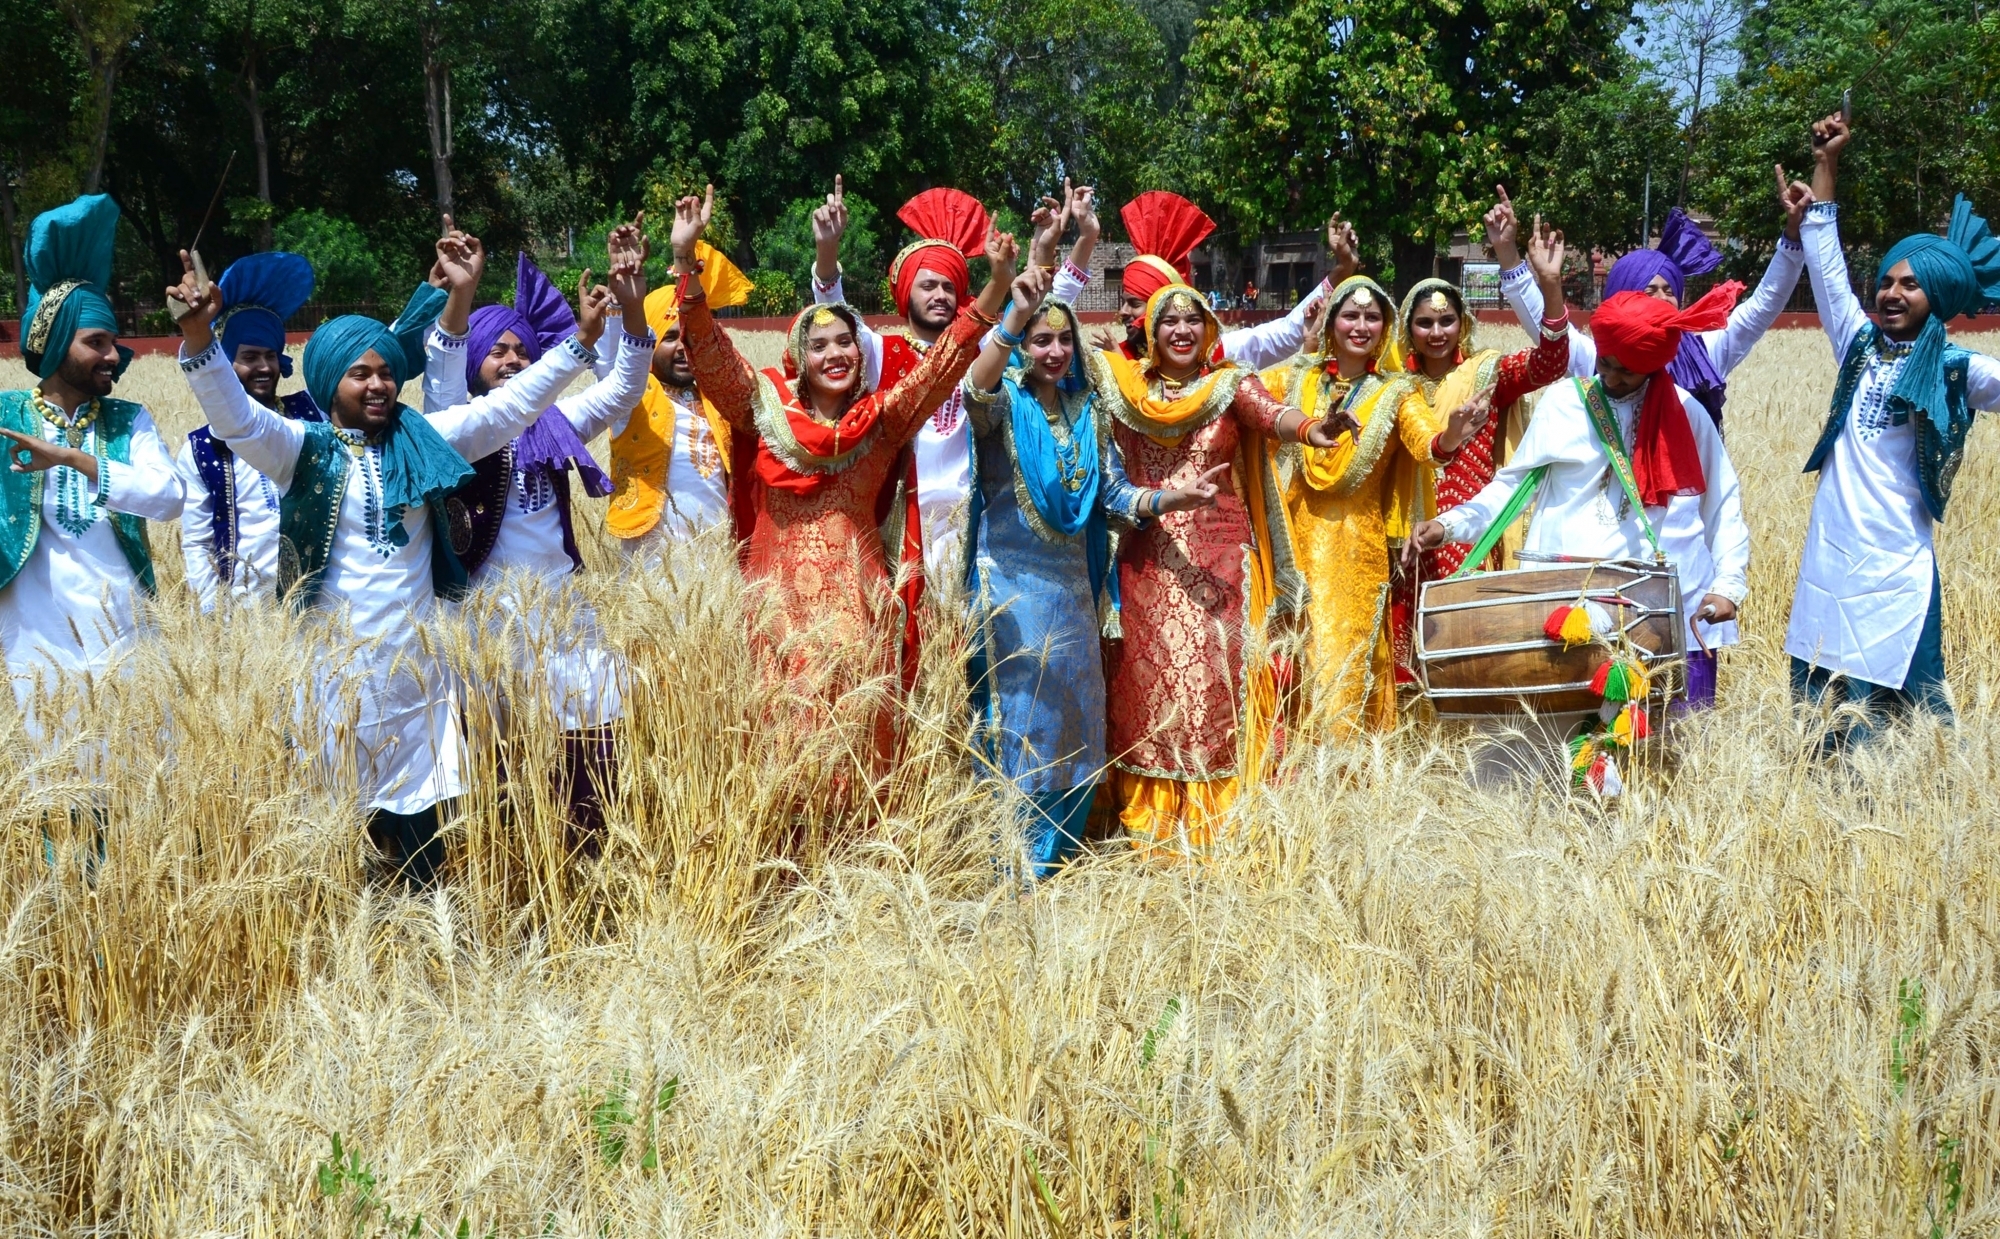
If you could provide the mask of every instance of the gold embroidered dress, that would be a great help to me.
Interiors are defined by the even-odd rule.
[[[1210,367],[1179,389],[1168,389],[1147,363],[1108,351],[1100,355],[1113,380],[1099,388],[1101,405],[1112,418],[1117,457],[1131,485],[1156,489],[1184,487],[1218,464],[1232,464],[1215,505],[1149,519],[1121,540],[1117,561],[1121,591],[1123,639],[1111,645],[1107,658],[1108,737],[1121,822],[1136,847],[1201,848],[1213,841],[1213,819],[1229,809],[1245,777],[1259,774],[1275,697],[1269,668],[1245,666],[1249,628],[1304,604],[1272,472],[1272,432],[1286,410],[1249,371],[1227,364]],[[1211,357],[1221,326],[1193,289],[1175,283],[1153,293],[1144,318],[1149,339],[1167,302],[1183,296],[1203,311],[1208,333],[1198,355]]]
[[[1337,363],[1327,356],[1304,357],[1264,373],[1265,386],[1311,420],[1345,408],[1361,426],[1329,450],[1289,444],[1282,452],[1279,470],[1299,567],[1312,599],[1308,610],[1312,677],[1305,734],[1320,739],[1357,737],[1366,730],[1388,731],[1396,722],[1395,683],[1388,622],[1392,544],[1400,547],[1414,520],[1422,519],[1435,460],[1433,444],[1444,423],[1421,399],[1413,399],[1408,377],[1400,374],[1400,351],[1391,343],[1375,358],[1376,367],[1353,381],[1339,377]],[[1390,312],[1388,295],[1366,277],[1352,277],[1335,291],[1334,309],[1363,287]]]

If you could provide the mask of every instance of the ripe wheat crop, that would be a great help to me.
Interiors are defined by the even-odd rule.
[[[329,644],[320,624],[268,608],[202,618],[182,588],[175,529],[152,531],[163,586],[152,638],[97,684],[56,690],[39,717],[67,720],[40,742],[10,717],[0,735],[0,1231],[21,1235],[868,1236],[1949,1236],[2000,1230],[2000,829],[1991,792],[2000,776],[2000,437],[1978,428],[1940,542],[1956,730],[1921,722],[1836,769],[1808,756],[1825,721],[1788,704],[1781,638],[1813,483],[1799,473],[1833,382],[1823,336],[1776,332],[1732,382],[1727,425],[1756,542],[1746,644],[1725,655],[1721,709],[1674,732],[1673,752],[1609,805],[1551,787],[1473,788],[1462,738],[1419,725],[1362,746],[1297,752],[1283,782],[1254,796],[1212,864],[1143,866],[1109,843],[1026,899],[996,881],[995,847],[1012,807],[969,756],[958,623],[936,607],[904,763],[884,786],[854,786],[851,736],[774,726],[790,704],[752,668],[744,634],[758,607],[720,543],[694,544],[652,578],[624,576],[593,508],[579,584],[634,672],[610,836],[600,861],[570,862],[551,800],[555,726],[513,653],[533,641],[478,602],[427,627],[465,677],[479,789],[457,806],[449,887],[415,898],[371,884],[354,802],[293,757],[317,728],[294,708]],[[198,416],[170,359],[139,361],[119,393],[149,403],[173,446]]]

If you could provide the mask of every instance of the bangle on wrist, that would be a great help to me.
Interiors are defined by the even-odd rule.
[[[1018,334],[1011,332],[1003,320],[995,329],[995,337],[1010,348],[1018,347],[1023,341],[1025,337],[1025,331]]]
[[[1295,432],[1296,441],[1301,445],[1307,445],[1309,432],[1316,419],[1302,418]]]
[[[1161,503],[1164,491],[1156,489],[1149,494],[1148,505],[1149,515],[1156,517],[1161,514]]]

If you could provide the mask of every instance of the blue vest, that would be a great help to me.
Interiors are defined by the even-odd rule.
[[[219,580],[226,586],[233,578],[238,538],[238,502],[234,484],[233,451],[204,425],[189,433],[190,451],[200,479],[211,497],[211,532],[210,555]],[[326,420],[308,393],[301,391],[281,397],[280,412],[289,419],[313,422]]]
[[[1934,522],[1943,519],[1955,476],[1962,464],[1965,442],[1975,417],[1968,406],[1969,354],[1959,346],[1947,344],[1944,351],[1947,425],[1941,432],[1928,417],[1917,416],[1918,480],[1925,504]],[[1875,353],[1880,330],[1870,322],[1857,333],[1842,363],[1827,422],[1803,471],[1818,472],[1846,424],[1864,371]]]

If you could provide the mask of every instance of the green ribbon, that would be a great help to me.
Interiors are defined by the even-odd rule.
[[[1484,563],[1489,555],[1531,500],[1541,484],[1548,468],[1544,465],[1531,469],[1517,486],[1501,510],[1455,572],[1448,579],[1454,579],[1471,573],[1479,565]]]
[[[1640,498],[1635,474],[1600,379],[1593,379],[1587,383],[1580,379],[1573,379],[1595,432],[1632,508],[1637,514],[1644,533],[1656,556],[1664,559],[1656,533]]]

